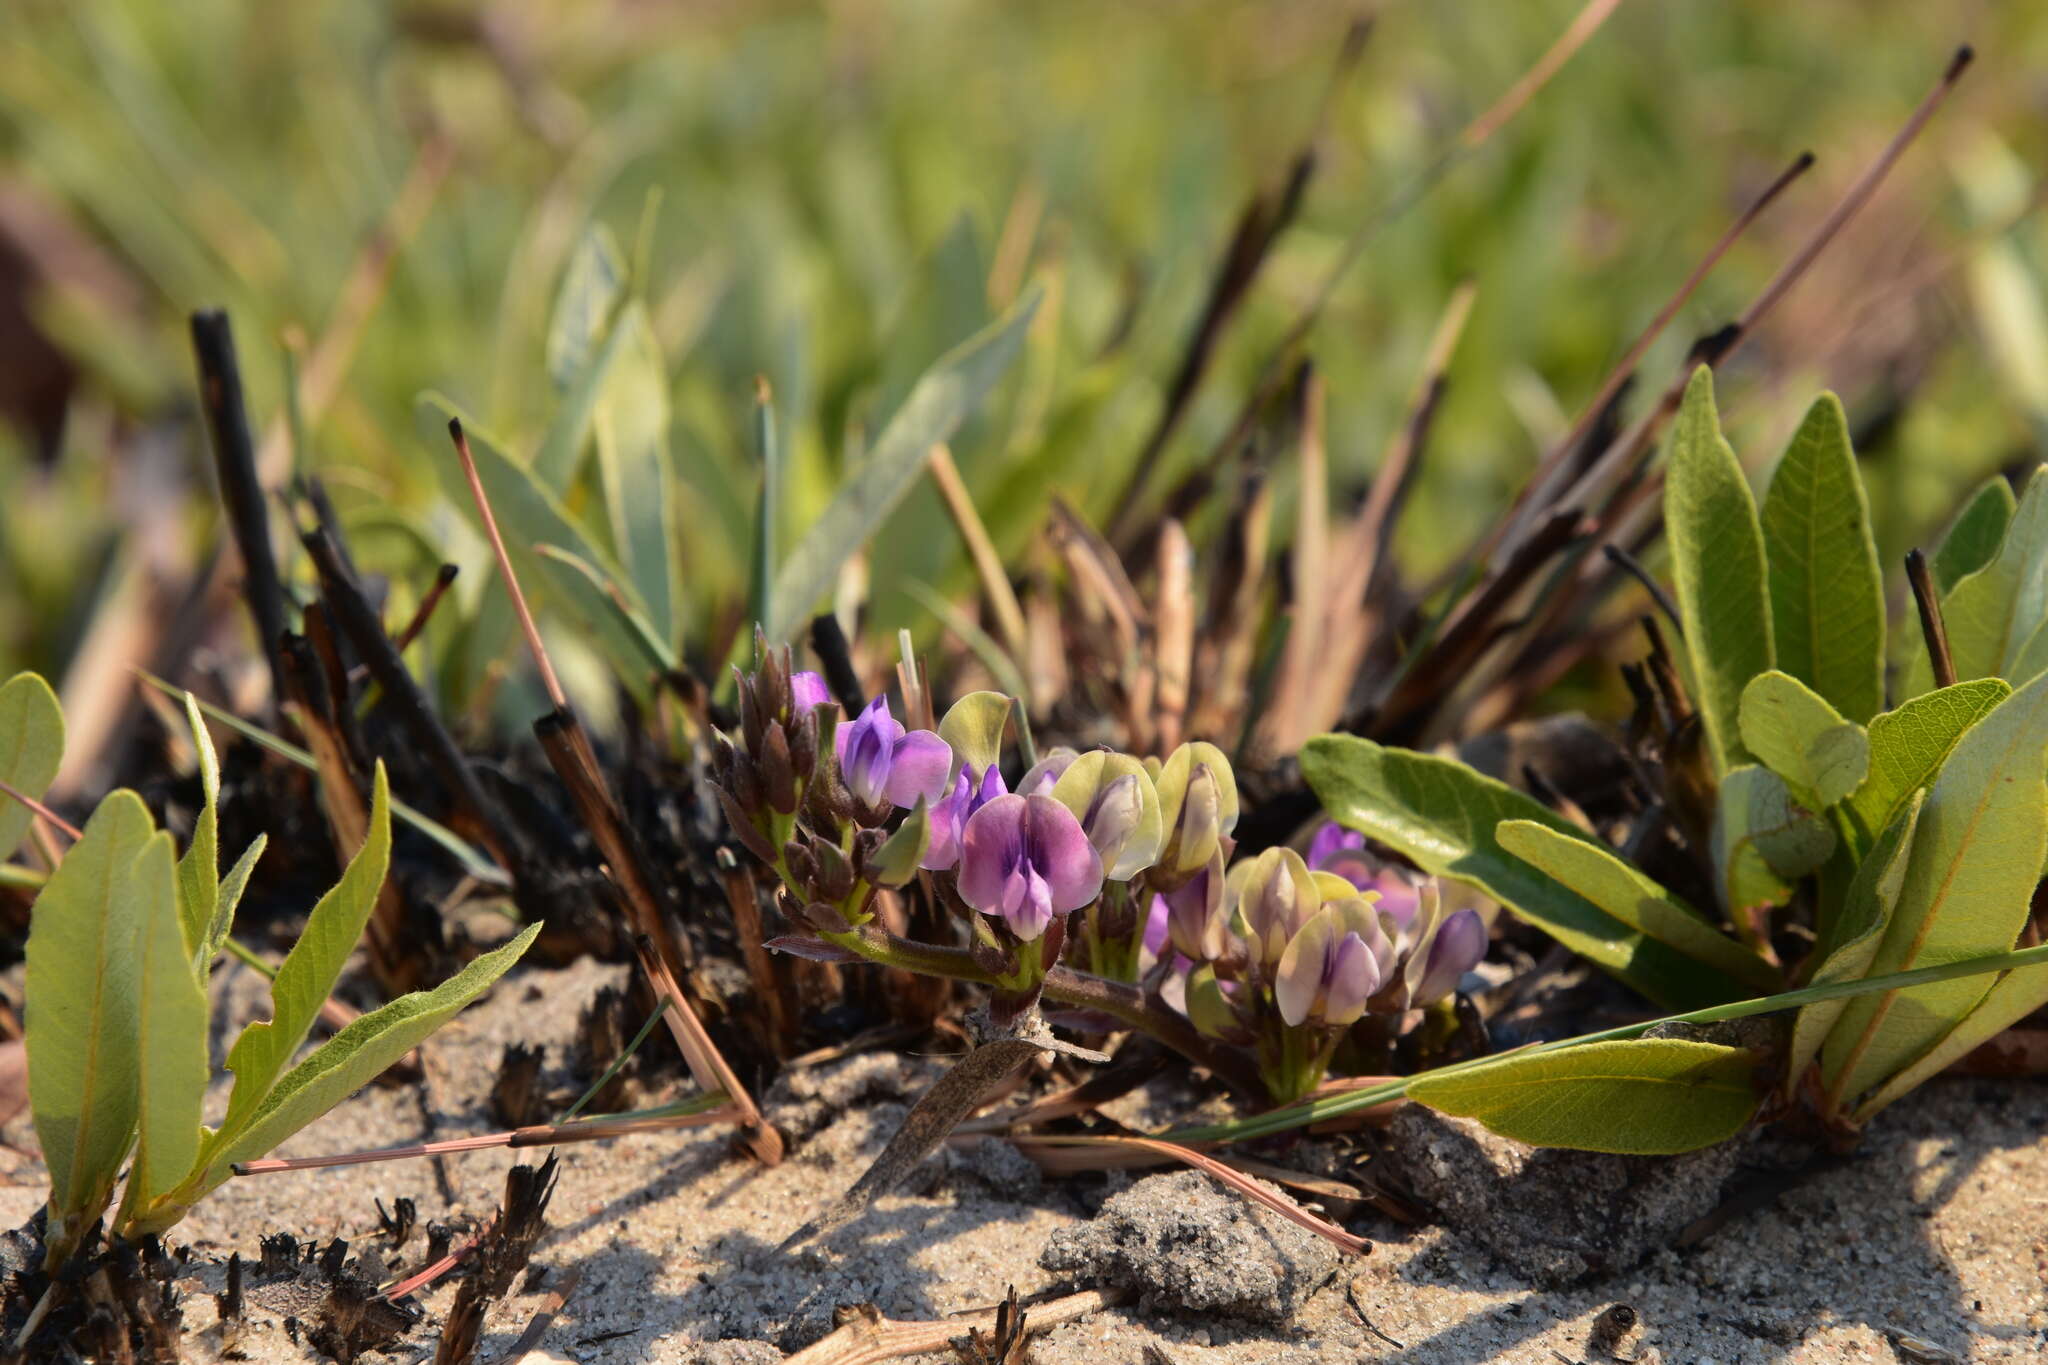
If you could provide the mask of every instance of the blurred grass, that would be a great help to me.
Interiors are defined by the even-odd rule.
[[[529,459],[559,404],[544,341],[569,255],[593,224],[608,227],[647,306],[666,371],[684,560],[677,622],[696,655],[746,590],[759,479],[753,452],[753,376],[770,380],[784,455],[781,544],[794,544],[922,370],[1039,277],[1049,298],[1006,389],[953,444],[963,476],[1006,555],[1025,549],[1054,486],[1098,521],[1114,512],[1238,210],[1280,172],[1314,118],[1351,6],[1317,3],[971,5],[879,0],[811,6],[509,0],[487,5],[13,0],[0,42],[0,189],[61,229],[30,241],[26,307],[80,375],[60,453],[46,469],[23,434],[0,434],[0,666],[63,670],[117,561],[190,566],[216,523],[183,326],[191,308],[222,303],[234,313],[258,422],[281,410],[281,338],[295,328],[317,345],[356,262],[432,135],[448,139],[455,165],[397,264],[300,466],[327,479],[366,564],[422,587],[444,553],[481,568],[480,550],[435,478],[438,428],[418,421],[417,395],[436,388]],[[1355,489],[1377,461],[1446,296],[1468,277],[1479,295],[1399,550],[1423,574],[1462,550],[1737,208],[1804,147],[1822,164],[1710,278],[1646,373],[1665,375],[1688,340],[1736,312],[1923,92],[1958,40],[1979,45],[1979,68],[1894,181],[1734,369],[1730,432],[1753,464],[1772,460],[1815,386],[1837,386],[1861,423],[1911,396],[1867,454],[1888,561],[1988,471],[2038,449],[2048,412],[2042,314],[2048,233],[2038,216],[2000,232],[2040,191],[2048,11],[2034,5],[1632,0],[1511,125],[1376,236],[1317,327],[1311,348],[1329,383],[1331,472]],[[1301,222],[1282,240],[1152,490],[1163,491],[1227,426],[1267,349],[1303,306],[1355,227],[1397,196],[1570,22],[1578,0],[1388,5],[1337,108]],[[963,586],[969,572],[936,494],[920,484],[868,556],[875,629],[929,619],[906,585]]]

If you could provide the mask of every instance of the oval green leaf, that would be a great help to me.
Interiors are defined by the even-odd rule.
[[[1407,1096],[1445,1114],[1476,1119],[1496,1133],[1531,1144],[1630,1155],[1666,1155],[1699,1149],[1733,1137],[1752,1118],[1761,1098],[1754,1079],[1755,1054],[1745,1049],[1678,1039],[1631,1039],[1587,1044],[1544,1053],[1512,1054],[1471,1066],[1415,1077],[1407,1087]]]

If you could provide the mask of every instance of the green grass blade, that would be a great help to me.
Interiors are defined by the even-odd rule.
[[[192,839],[177,866],[179,912],[188,958],[198,955],[216,915],[220,897],[217,807],[220,783],[217,756],[195,698],[187,691],[183,698],[189,728],[192,733],[202,787],[202,804],[194,823]]]
[[[768,633],[772,640],[786,639],[827,590],[847,560],[878,530],[922,476],[931,445],[946,440],[979,405],[1014,360],[1043,293],[1035,286],[1006,314],[947,354],[920,378],[882,432],[863,464],[849,474],[842,488],[780,568],[770,598]]]

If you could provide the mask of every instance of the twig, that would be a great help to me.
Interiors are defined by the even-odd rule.
[[[752,869],[739,861],[729,848],[720,848],[716,855],[716,865],[748,970],[766,1015],[769,1048],[777,1059],[786,1059],[794,1036],[797,1010],[786,974],[778,973],[767,946]]]
[[[669,969],[646,936],[636,936],[633,947],[658,996],[670,1002],[666,1017],[674,1038],[703,1090],[719,1089],[729,1098],[750,1152],[765,1165],[775,1165],[782,1159],[784,1145],[780,1133],[766,1121],[752,1097],[713,1043]]]
[[[504,1355],[497,1358],[495,1365],[518,1365],[537,1348],[556,1315],[580,1285],[581,1269],[572,1267],[561,1275],[523,1331]]]
[[[850,646],[836,616],[828,612],[812,618],[810,636],[812,648],[820,663],[826,682],[848,718],[857,717],[866,703],[866,697],[851,658]]]
[[[424,595],[405,626],[393,640],[394,649],[402,655],[424,630],[435,610],[458,575],[459,566],[453,563],[443,563],[437,571],[434,582]]]
[[[871,1304],[841,1309],[835,1331],[787,1360],[786,1365],[872,1365],[876,1362],[944,1350],[953,1339],[966,1337],[971,1330],[993,1330],[999,1309],[994,1307],[933,1322],[900,1321],[884,1318]],[[1039,1305],[1027,1305],[1026,1330],[1036,1334],[1118,1304],[1128,1297],[1123,1290],[1087,1290]]]
[[[74,842],[84,838],[81,830],[57,814],[41,801],[27,794],[4,780],[0,780],[0,796],[5,796],[19,802],[38,816],[49,822],[64,833]]]
[[[321,582],[323,599],[338,626],[368,669],[412,742],[435,771],[472,835],[482,840],[517,883],[527,880],[525,852],[522,842],[478,781],[465,756],[434,712],[432,706],[384,630],[376,612],[346,571],[337,547],[324,531],[313,531],[303,539]]]
[[[285,601],[270,536],[266,502],[260,482],[230,321],[224,310],[201,310],[191,315],[190,329],[201,380],[201,398],[211,436],[222,499],[244,570],[243,590],[269,667],[273,699],[282,700],[283,666],[278,644],[287,624]]]
[[[1915,600],[1937,687],[1953,686],[1958,679],[1944,621],[1925,554],[1917,547],[1906,555],[1906,571]]]
[[[611,1139],[636,1133],[702,1126],[730,1121],[734,1114],[728,1096],[716,1092],[653,1110],[546,1124],[486,1134],[324,1156],[258,1159],[233,1165],[237,1177],[425,1158],[497,1148],[524,1148]]]
[[[1682,629],[1682,622],[1675,604],[1665,589],[1648,571],[1638,559],[1620,546],[1610,542],[1602,545],[1603,554],[1609,562],[1627,574],[1645,589],[1671,622]]]
[[[927,469],[969,554],[1006,649],[1015,657],[1022,658],[1027,647],[1024,614],[1000,557],[946,444],[937,442],[929,451]]]
[[[1377,1337],[1400,1350],[1407,1350],[1405,1344],[1382,1331],[1370,1319],[1359,1302],[1356,1292],[1355,1279],[1346,1284],[1346,1299],[1365,1328]]]
[[[508,553],[459,418],[450,417],[448,424],[449,432],[503,577],[517,617],[549,698],[558,711],[567,712],[568,702],[540,636],[534,618],[521,590]]]

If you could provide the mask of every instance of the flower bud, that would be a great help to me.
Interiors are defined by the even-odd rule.
[[[1107,880],[1127,881],[1153,864],[1158,858],[1166,833],[1157,790],[1142,764],[1128,755],[1099,750],[1077,756],[1065,765],[1049,793],[1075,814],[1103,861]]]
[[[770,720],[765,729],[756,764],[764,798],[770,808],[784,815],[793,814],[797,808],[800,794],[790,748],[782,724]]]
[[[821,675],[813,671],[793,671],[789,676],[792,713],[799,716],[813,713],[818,706],[835,705],[833,696]]]
[[[1016,790],[1019,795],[1054,795],[1054,786],[1080,755],[1072,747],[1056,746],[1047,751],[1021,778]]]
[[[852,893],[855,882],[854,870],[843,851],[835,844],[819,840],[812,840],[812,853],[816,863],[814,881],[817,898],[840,904]]]
[[[1381,979],[1381,962],[1391,959],[1391,945],[1381,952],[1374,942],[1384,945],[1384,936],[1370,905],[1361,899],[1326,905],[1308,919],[1287,946],[1279,961],[1274,986],[1275,1000],[1283,1021],[1295,1028],[1311,1022],[1330,1028],[1346,1027],[1362,1016]]]
[[[1255,960],[1269,974],[1295,935],[1323,902],[1323,892],[1299,855],[1287,848],[1272,848],[1233,869],[1230,879],[1236,890],[1236,906]]]
[[[1457,988],[1459,980],[1482,960],[1489,944],[1486,926],[1477,911],[1465,907],[1446,917],[1436,929],[1433,942],[1428,946],[1425,969],[1411,991],[1410,1008],[1425,1008],[1451,995]]]
[[[1228,915],[1224,902],[1224,876],[1220,851],[1182,885],[1164,895],[1168,910],[1168,936],[1176,951],[1195,962],[1214,962],[1226,956],[1230,946]]]

